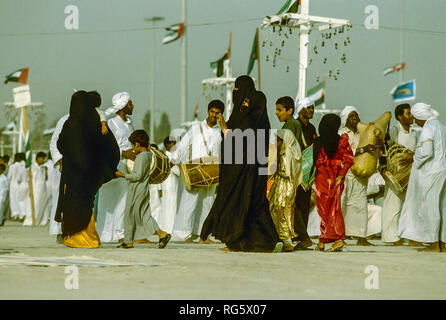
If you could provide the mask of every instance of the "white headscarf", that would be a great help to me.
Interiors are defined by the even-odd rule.
[[[411,111],[411,112],[414,117],[415,118],[419,120],[431,120],[439,118],[439,114],[435,109],[431,108],[431,106],[424,103],[417,103],[412,106]]]
[[[279,151],[279,155],[284,165],[284,169],[286,176],[290,177],[294,182],[299,174],[301,169],[301,160],[302,156],[301,151],[299,144],[292,131],[288,129],[281,129],[277,131],[277,135],[281,138],[283,142],[280,150]],[[301,183],[299,181],[298,185]]]
[[[310,106],[314,105],[314,101],[310,98],[306,97],[306,98],[299,99],[297,103],[297,114],[304,108],[310,107]]]
[[[130,99],[130,97],[129,93],[125,92],[122,92],[115,94],[112,99],[113,106],[109,107],[105,112],[107,116],[108,116],[121,110],[127,105]]]
[[[351,112],[355,111],[356,112],[359,114],[358,110],[353,106],[345,106],[341,113],[340,112],[341,124],[340,128],[341,128],[345,127],[347,119]]]

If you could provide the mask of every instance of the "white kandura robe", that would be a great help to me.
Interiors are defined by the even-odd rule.
[[[101,242],[115,242],[124,238],[124,222],[125,208],[128,186],[128,182],[124,179],[114,179],[104,184],[103,184],[99,191],[97,220],[96,223],[96,229],[99,235]],[[112,132],[116,139],[121,153],[121,159],[118,165],[118,170],[125,174],[129,173],[126,166],[126,159],[122,156],[122,152],[133,148],[128,140],[135,127],[131,119],[128,115],[126,123],[120,116],[116,115],[107,121],[108,127]]]
[[[382,242],[396,242],[400,240],[398,233],[398,229],[400,216],[405,197],[405,194],[399,195],[394,192],[389,186],[386,186],[382,214]],[[395,126],[391,127],[390,132],[390,140],[389,147],[395,143],[401,145],[414,152],[417,141],[417,136],[418,132],[411,127],[407,132],[399,123]]]
[[[40,166],[36,163],[33,163],[31,167],[33,180],[33,191],[35,208],[36,220],[36,225],[40,225],[43,226],[47,224],[49,219],[50,214],[49,207],[49,193],[47,189],[47,170],[45,165]]]
[[[162,207],[161,200],[161,199],[158,192],[162,190],[161,185],[161,184],[151,184],[149,185],[150,197],[150,205],[151,215],[159,225],[159,220],[161,216]]]
[[[15,163],[11,164],[9,168],[8,174],[8,178],[10,186],[9,201],[11,213],[11,218],[20,218],[24,216],[21,212],[20,202],[19,198],[20,186],[21,181],[18,179],[20,178],[18,169],[19,163],[15,162]]]
[[[32,226],[32,213],[31,200],[29,192],[29,169],[25,169],[25,161],[21,161],[16,169],[18,172],[20,182],[19,187],[19,201],[20,205],[21,213],[25,219],[23,223],[24,226]]]
[[[6,218],[6,214],[8,209],[9,199],[9,181],[7,177],[4,173],[0,174],[0,223],[1,225]]]
[[[158,223],[160,229],[168,233],[172,233],[179,202],[179,183],[180,185],[179,177],[180,173],[179,171],[179,167],[175,165],[171,168],[171,172],[165,181],[161,185],[162,192],[161,205],[161,214]],[[166,151],[166,155],[171,156],[170,152]]]
[[[341,206],[344,219],[345,229],[345,235],[348,236],[362,237],[363,238],[367,236],[368,213],[367,198],[367,191],[368,179],[359,178],[352,173],[350,168],[345,177],[344,188],[341,198]],[[346,127],[344,127],[339,130],[339,135],[346,133],[349,137],[349,142],[354,155],[359,143],[360,136],[358,132],[355,133]]]
[[[215,185],[208,188],[202,188],[197,191],[191,191],[183,190],[172,233],[172,240],[182,241],[193,235],[198,236],[201,232],[203,224],[209,213],[215,199],[215,193],[216,189]],[[183,137],[179,143],[172,148],[171,159],[172,163],[182,163],[208,156],[207,150],[203,139],[203,134],[205,139],[209,151],[213,156],[218,155],[218,151],[221,140],[221,128],[217,125],[211,128],[205,120],[193,124],[193,125]],[[203,131],[201,135],[200,126],[202,127]]]
[[[50,143],[50,151],[52,159],[52,164],[50,165],[48,161],[48,175],[49,189],[51,193],[51,208],[50,221],[49,234],[52,235],[62,234],[61,223],[54,220],[57,207],[58,200],[59,194],[59,187],[61,175],[59,166],[54,167],[54,165],[62,159],[62,156],[59,151],[57,147],[57,142],[62,129],[64,124],[70,116],[67,114],[60,118],[56,125],[55,131],[53,132]]]
[[[437,119],[426,121],[419,137],[415,153],[405,201],[401,213],[399,228],[399,237],[425,243],[431,243],[439,241],[446,242],[446,127]]]

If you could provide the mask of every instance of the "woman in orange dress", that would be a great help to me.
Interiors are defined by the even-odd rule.
[[[341,122],[340,117],[334,114],[327,114],[321,120],[319,127],[320,136],[314,141],[313,162],[316,168],[315,181],[316,205],[317,211],[321,219],[321,234],[319,238],[319,242],[315,249],[322,251],[341,251],[344,245],[343,241],[345,238],[345,228],[343,216],[341,208],[341,197],[344,187],[344,177],[348,170],[354,163],[354,156],[346,134],[339,136],[338,132]],[[325,250],[325,243],[334,243],[329,249]]]
[[[96,248],[100,246],[100,240],[95,228],[95,221],[93,211],[95,195],[102,184],[114,178],[117,165],[119,161],[119,149],[116,140],[109,130],[108,134],[102,135],[99,116],[94,107],[98,102],[98,93],[78,91],[72,95],[70,107],[70,114],[62,129],[58,139],[57,146],[62,156],[62,171],[58,203],[55,220],[62,223],[62,235],[65,246],[76,247]]]

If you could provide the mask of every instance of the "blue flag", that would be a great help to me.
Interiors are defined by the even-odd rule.
[[[411,81],[406,82],[396,86],[392,89],[390,93],[392,96],[392,98],[395,103],[399,103],[404,101],[413,100],[415,99],[416,89],[416,85],[415,80],[411,80]]]

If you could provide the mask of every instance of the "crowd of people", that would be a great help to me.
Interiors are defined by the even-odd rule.
[[[383,242],[397,246],[406,245],[419,247],[423,251],[446,252],[446,127],[438,120],[439,112],[424,103],[398,105],[393,112],[398,124],[387,127],[386,138],[380,145],[359,146],[361,136],[358,127],[360,120],[358,108],[346,106],[339,115],[325,113],[316,129],[312,122],[315,105],[309,97],[295,102],[290,96],[281,97],[275,102],[277,119],[285,124],[279,130],[271,130],[265,95],[256,89],[252,77],[240,76],[236,80],[233,92],[233,110],[226,122],[223,117],[225,106],[221,100],[210,100],[206,119],[196,122],[182,135],[165,137],[162,150],[169,159],[171,167],[169,176],[161,184],[151,184],[149,180],[154,160],[153,148],[160,148],[150,142],[150,138],[145,130],[136,130],[132,117],[134,106],[129,93],[121,91],[112,97],[112,106],[104,112],[100,111],[101,97],[96,91],[77,91],[72,95],[69,113],[58,121],[49,146],[50,154],[38,152],[32,166],[33,196],[29,193],[29,171],[25,167],[25,154],[17,153],[11,166],[9,156],[0,158],[0,225],[7,218],[20,221],[25,225],[50,225],[50,234],[66,246],[96,248],[103,243],[119,243],[118,248],[128,249],[137,244],[152,245],[151,236],[158,235],[158,248],[165,248],[170,240],[205,245],[220,241],[226,245],[223,251],[272,252],[310,250],[342,252],[348,238],[355,239],[358,246],[370,246],[370,181],[381,178],[383,188],[380,225],[373,234],[380,234]],[[195,160],[213,157],[219,158],[218,183],[195,189],[187,188],[180,176],[180,165]],[[407,188],[397,191],[386,177],[390,169],[388,149],[397,145],[406,155],[396,165],[408,178]],[[376,156],[377,148],[382,156],[372,177],[359,176],[352,170],[356,157],[364,153]],[[319,225],[317,244],[313,243],[311,225]],[[246,134],[238,141],[237,132],[253,132],[251,138]],[[32,206],[35,214],[32,220]]]

